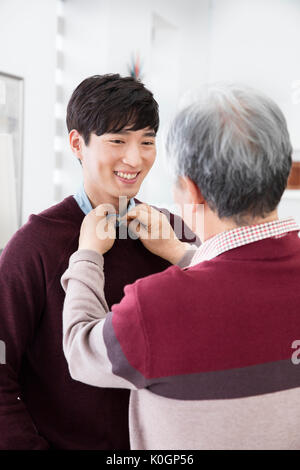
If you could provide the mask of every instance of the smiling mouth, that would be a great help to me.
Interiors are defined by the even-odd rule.
[[[137,179],[140,172],[134,172],[136,173],[130,172],[131,173],[126,172],[114,171],[114,173],[122,182],[129,183],[134,183]]]

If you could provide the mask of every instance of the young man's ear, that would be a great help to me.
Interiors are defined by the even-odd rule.
[[[74,153],[81,165],[82,165],[82,160],[83,156],[82,153],[82,149],[84,142],[82,137],[76,129],[74,129],[70,131],[69,136],[69,141],[72,152]]]
[[[183,191],[185,191],[186,197],[188,203],[193,205],[193,212],[196,212],[199,204],[204,204],[205,200],[200,190],[194,181],[189,178],[190,177],[186,177],[180,176],[179,179],[180,185]]]

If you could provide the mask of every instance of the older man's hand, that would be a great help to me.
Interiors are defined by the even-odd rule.
[[[91,211],[84,219],[81,226],[79,241],[79,249],[87,249],[95,251],[102,255],[112,247],[114,243],[116,235],[115,225],[116,217],[116,213],[114,207],[109,204],[101,204]]]
[[[145,204],[139,204],[129,211],[124,217],[127,221],[129,230],[135,234],[149,251],[169,261],[170,263],[175,264],[182,258],[187,248],[188,244],[180,241],[177,237],[168,220],[165,214]]]

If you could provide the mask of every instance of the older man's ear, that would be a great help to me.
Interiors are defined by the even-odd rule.
[[[209,208],[200,190],[196,184],[190,177],[179,176],[173,188],[173,194],[175,203],[178,205],[181,212],[180,214],[184,221],[194,233],[198,235],[202,241],[203,236],[204,218],[204,211]]]
[[[196,211],[199,204],[204,204],[205,200],[200,190],[194,181],[188,177],[180,176],[178,179],[176,184],[174,188],[174,196],[175,202],[181,205],[185,204],[189,204],[193,205],[193,212]]]

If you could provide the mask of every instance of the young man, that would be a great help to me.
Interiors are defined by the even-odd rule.
[[[29,220],[13,237],[0,257],[0,337],[6,346],[6,364],[0,364],[0,449],[129,449],[128,424],[128,390],[100,389],[71,380],[62,348],[62,316],[64,293],[59,281],[68,264],[69,257],[77,248],[81,224],[85,215],[100,203],[108,203],[118,211],[118,197],[123,196],[130,209],[139,201],[134,199],[142,182],[156,159],[155,136],[159,126],[158,106],[151,92],[146,89],[143,84],[129,77],[123,79],[118,75],[92,76],[84,81],[73,92],[67,111],[67,123],[72,151],[82,163],[84,185],[76,195],[67,197],[60,203],[37,215],[30,216]],[[106,285],[105,290],[109,306],[120,301],[124,286],[141,277],[164,270],[170,263],[148,252],[139,240],[117,235],[116,243],[105,258]],[[117,234],[125,229],[117,223]],[[185,231],[187,235],[192,241],[191,232]]]

